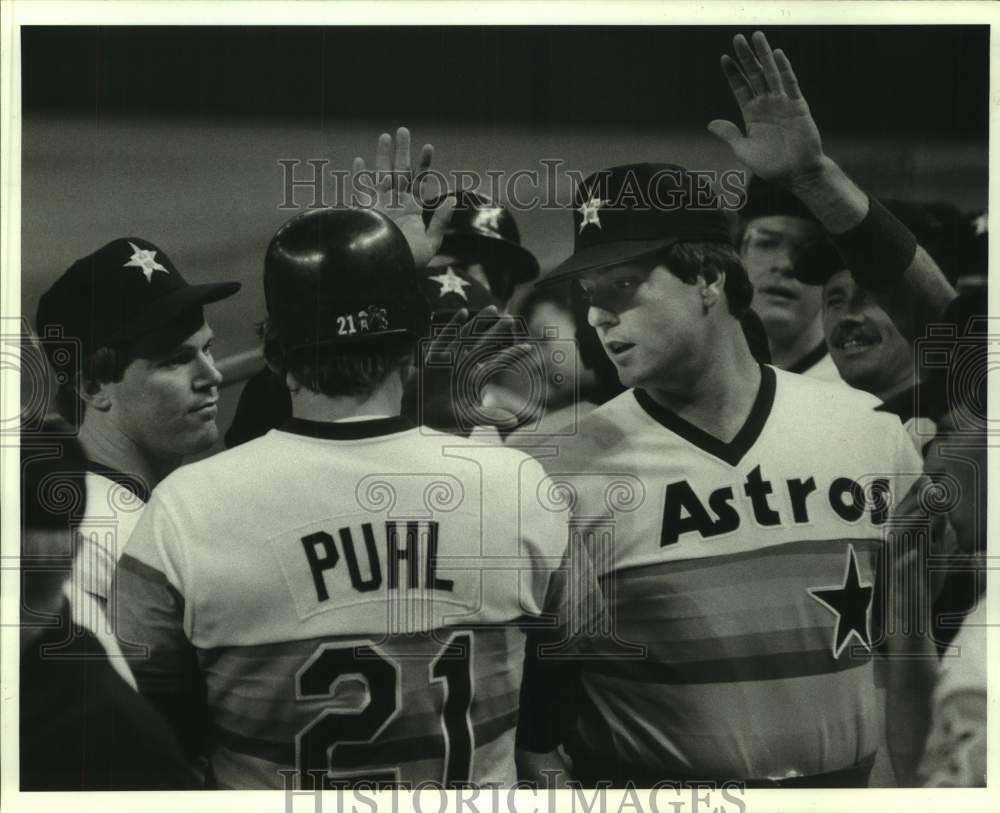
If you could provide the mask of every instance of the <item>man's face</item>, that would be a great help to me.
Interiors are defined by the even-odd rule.
[[[107,385],[111,401],[111,414],[119,430],[143,450],[161,459],[194,454],[203,451],[212,445],[219,436],[215,421],[217,412],[218,387],[223,379],[214,364],[211,350],[213,333],[206,322],[197,331],[169,351],[135,359],[126,369],[121,381]]]
[[[578,280],[584,296],[589,303],[588,322],[596,331],[606,353],[615,366],[622,384],[628,387],[666,387],[691,361],[693,349],[700,344],[703,331],[703,305],[699,285],[685,283],[660,264],[652,268],[640,259],[630,263],[584,272]]]
[[[772,342],[791,341],[812,325],[819,316],[821,300],[820,286],[805,285],[792,277],[796,257],[801,248],[822,235],[817,225],[799,217],[779,215],[751,219],[747,226],[741,247],[741,255],[755,289],[752,306],[764,324]]]
[[[910,381],[913,368],[912,347],[896,328],[888,314],[872,300],[868,293],[856,285],[849,271],[844,270],[834,274],[823,287],[823,318],[824,334],[830,354],[843,379],[852,386],[883,397],[901,383]]]

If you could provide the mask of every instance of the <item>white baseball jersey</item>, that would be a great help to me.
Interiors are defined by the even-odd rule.
[[[178,692],[203,679],[212,731],[211,767],[220,788],[285,788],[285,774],[299,787],[432,782],[514,783],[514,742],[525,641],[523,619],[539,616],[552,574],[566,550],[565,518],[540,506],[538,493],[546,475],[534,459],[498,444],[483,446],[388,418],[334,423],[296,420],[253,441],[178,470],[159,485],[131,537],[116,576],[118,638],[150,647],[150,657],[133,665],[141,690],[151,696]]]
[[[87,493],[83,517],[78,527],[80,542],[70,579],[64,584],[64,592],[68,599],[74,622],[95,636],[107,652],[110,664],[129,685],[135,688],[135,680],[121,651],[106,615],[106,606],[110,596],[110,588],[115,568],[128,538],[138,521],[149,495],[148,490],[140,478],[120,472],[90,461],[85,477]]]
[[[872,604],[876,557],[892,500],[918,477],[922,463],[895,416],[872,411],[879,402],[868,394],[763,366],[761,387],[746,423],[731,442],[722,442],[659,405],[644,391],[631,389],[584,417],[578,436],[559,445],[558,456],[543,460],[572,509],[571,543],[591,546],[616,636],[592,641],[593,656],[582,665],[578,716],[566,743],[585,780],[631,775],[642,781],[691,778],[765,780],[830,773],[866,763],[878,747],[872,663]]]
[[[125,545],[141,514],[149,495],[148,491],[138,478],[120,473],[96,464],[91,464],[92,469],[85,474],[87,495],[84,518],[79,527],[82,542],[74,564],[74,586],[96,598],[103,603],[107,601],[114,571]]]
[[[830,383],[837,383],[846,385],[829,352],[825,340],[813,350],[786,371],[797,373],[813,379]]]

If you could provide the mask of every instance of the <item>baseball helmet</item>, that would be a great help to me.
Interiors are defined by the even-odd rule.
[[[425,335],[429,317],[428,308],[418,286],[413,257],[404,235],[388,217],[372,210],[352,209],[317,209],[301,213],[284,224],[272,238],[265,257],[264,288],[269,320],[282,336],[285,347],[291,350],[312,346],[356,343],[384,338]]]
[[[456,205],[446,228],[439,253],[451,255],[469,262],[483,263],[489,275],[494,271],[508,276],[514,286],[532,279],[539,275],[539,264],[533,254],[521,245],[520,233],[514,217],[506,207],[475,192],[459,190],[437,197],[424,207],[424,222],[428,225],[435,209],[447,197],[456,197]]]

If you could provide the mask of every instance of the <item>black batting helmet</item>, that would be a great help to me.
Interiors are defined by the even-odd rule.
[[[371,210],[353,209],[315,209],[297,215],[282,226],[272,239],[265,257],[264,286],[269,322],[277,329],[287,350],[320,345],[349,344],[382,338],[425,335],[429,317],[428,307],[419,289],[412,253],[402,232],[387,216]]]
[[[481,262],[491,277],[494,272],[508,276],[512,286],[536,278],[539,273],[539,263],[530,251],[521,245],[519,229],[513,216],[506,207],[475,192],[461,191],[448,193],[429,202],[424,211],[425,224],[429,224],[433,212],[447,196],[456,198],[456,205],[446,228],[439,253],[451,255],[469,262]]]

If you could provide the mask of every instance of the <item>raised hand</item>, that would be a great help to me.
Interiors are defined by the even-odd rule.
[[[493,305],[471,318],[466,308],[458,311],[444,328],[419,347],[420,363],[414,377],[408,385],[409,395],[403,399],[418,410],[416,420],[432,428],[464,435],[476,426],[491,426],[503,429],[514,429],[531,416],[517,414],[499,405],[484,403],[484,385],[500,370],[524,370],[540,362],[535,345],[529,341],[517,341],[528,338],[527,333],[520,333],[512,319],[502,317]],[[539,367],[534,373],[541,376],[544,371]]]
[[[355,191],[362,189],[372,194],[361,196],[361,204],[368,208],[374,208],[392,219],[404,234],[410,247],[417,269],[423,268],[438,251],[454,205],[454,199],[446,200],[436,208],[429,224],[425,229],[422,217],[422,196],[419,186],[425,179],[433,158],[434,148],[429,143],[422,146],[416,175],[412,173],[410,131],[400,126],[394,139],[389,133],[383,133],[377,141],[374,171],[367,170],[364,158],[354,158],[352,169]]]
[[[743,35],[738,35],[733,39],[735,59],[727,55],[721,56],[721,66],[740,109],[744,121],[745,135],[736,124],[727,120],[714,120],[708,124],[709,131],[729,144],[736,156],[756,175],[767,180],[790,186],[820,170],[824,157],[820,135],[789,61],[781,50],[772,51],[763,33],[754,32],[752,48]]]

